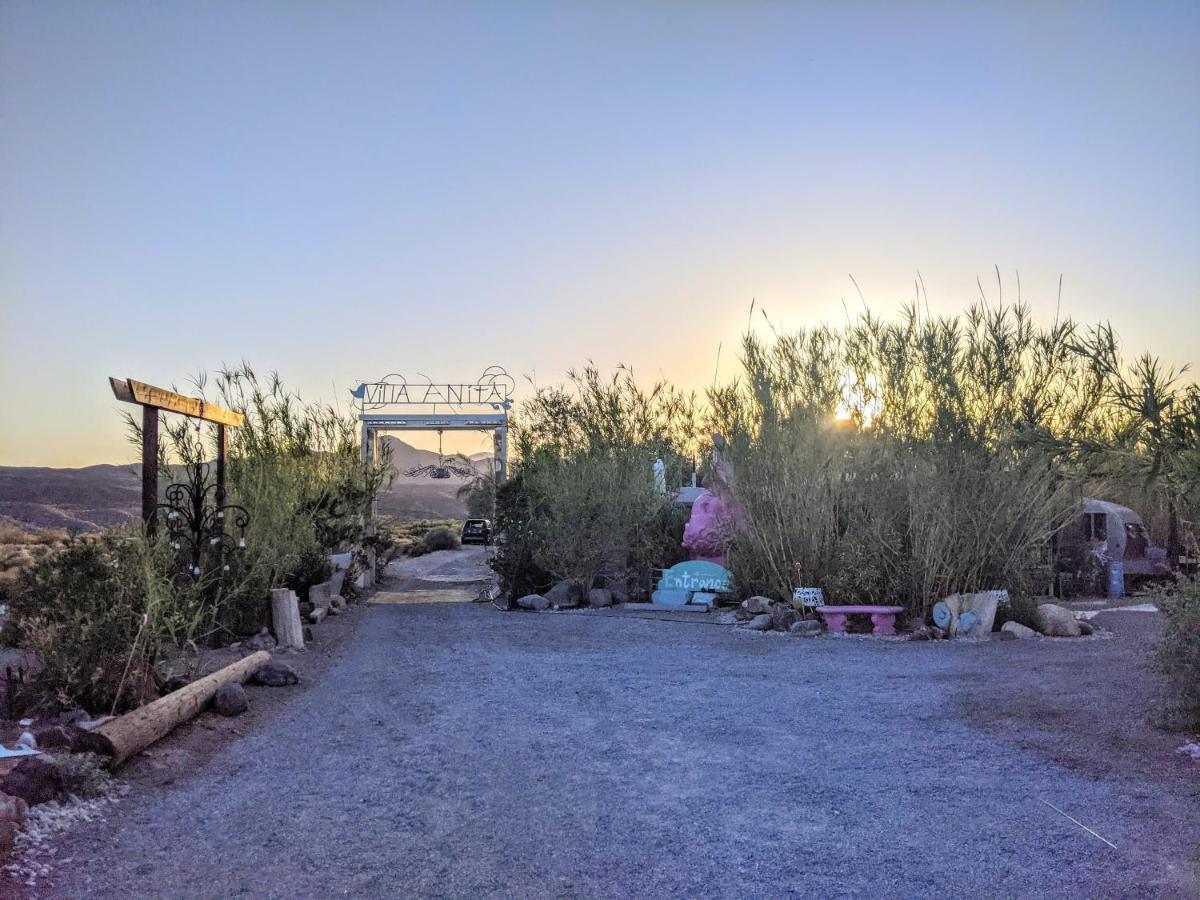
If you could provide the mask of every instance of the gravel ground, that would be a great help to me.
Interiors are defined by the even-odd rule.
[[[134,790],[108,822],[80,830],[58,853],[66,863],[47,895],[70,897],[551,896],[1193,896],[1198,894],[1196,837],[1200,832],[1200,765],[1173,750],[1184,739],[1150,730],[1141,693],[1153,686],[1137,665],[1141,637],[955,645],[750,633],[697,620],[659,621],[605,613],[502,613],[486,604],[368,606],[338,662],[255,729],[168,786]],[[1105,837],[1116,850],[1045,804],[1049,803]]]

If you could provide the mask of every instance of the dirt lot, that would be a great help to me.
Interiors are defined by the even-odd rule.
[[[744,895],[1193,896],[1200,890],[1196,836],[1200,833],[1200,763],[1174,751],[1185,738],[1156,731],[1148,723],[1155,683],[1142,667],[1146,619],[1108,638],[957,644],[748,633],[700,619],[649,621],[615,612],[503,613],[487,605],[457,603],[370,606],[338,624],[355,633],[305,675],[305,690],[279,689],[246,717],[221,725],[241,733],[208,736],[203,723],[129,770],[134,789],[107,821],[83,826],[58,848],[65,863],[44,893],[53,896],[517,896]],[[209,748],[182,766],[174,744],[190,740]]]

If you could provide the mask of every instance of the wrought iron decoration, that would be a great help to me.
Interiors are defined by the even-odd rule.
[[[223,498],[216,494],[217,485],[209,482],[209,463],[199,462],[186,465],[188,481],[170,484],[165,493],[166,503],[158,504],[158,509],[165,512],[168,539],[184,563],[186,574],[197,579],[204,573],[204,565],[215,565],[220,572],[229,572],[231,555],[246,547],[245,530],[251,520],[248,511],[239,505],[222,504]],[[237,531],[236,537],[227,528]]]
[[[436,479],[447,479],[453,476],[466,478],[477,476],[479,472],[473,467],[453,462],[444,456],[442,449],[442,429],[437,429],[439,447],[438,451],[439,459],[438,463],[410,468],[403,473],[407,477],[428,477]]]

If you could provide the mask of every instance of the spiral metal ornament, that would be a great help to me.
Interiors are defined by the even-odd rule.
[[[209,480],[210,465],[200,462],[186,465],[187,481],[171,484],[165,491],[166,502],[156,505],[165,520],[167,537],[179,560],[183,575],[198,579],[213,570],[222,575],[228,572],[246,547],[245,532],[250,520],[249,512],[240,505],[229,504],[217,505],[217,486]]]

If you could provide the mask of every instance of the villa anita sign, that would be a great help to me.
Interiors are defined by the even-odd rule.
[[[389,406],[430,404],[469,405],[488,405],[508,409],[515,386],[515,380],[500,366],[488,367],[475,383],[410,383],[401,375],[392,373],[379,382],[361,384],[350,393],[361,402],[362,410],[379,409]]]

